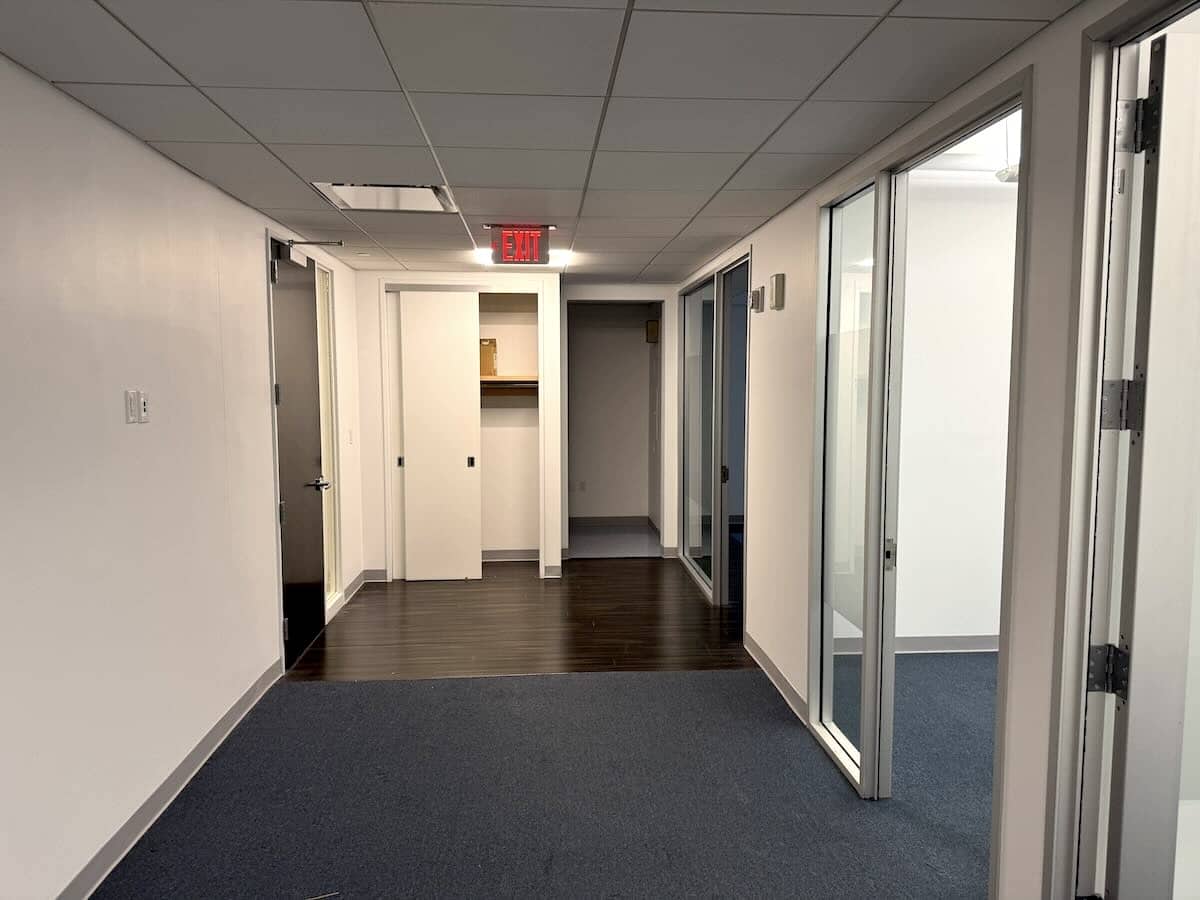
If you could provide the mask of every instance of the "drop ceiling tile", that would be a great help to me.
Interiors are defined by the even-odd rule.
[[[307,181],[418,185],[435,185],[441,183],[441,178],[432,156],[426,147],[410,147],[274,144],[270,148]]]
[[[553,96],[416,93],[414,103],[435,147],[486,147],[564,150],[592,150],[603,101],[601,97],[567,97]]]
[[[695,190],[716,190],[732,173],[746,156],[740,153],[660,153],[633,151],[597,151],[589,184],[598,189]]]
[[[383,3],[373,6],[381,38],[407,90],[430,91],[604,96],[624,15],[619,9],[580,9]]]
[[[262,147],[257,144],[225,143],[153,142],[152,146],[201,177],[220,187],[247,204],[257,208],[328,209],[329,205],[315,190],[298,178]]]
[[[625,98],[612,98],[606,115],[599,148],[613,150],[687,151],[702,148],[707,152],[722,151],[752,151],[793,111],[795,104],[789,100],[732,100]]]
[[[573,189],[581,189],[585,178],[590,155],[589,151],[565,151],[456,148],[439,149],[438,155],[453,188],[464,187]]]
[[[813,187],[826,177],[854,159],[853,155],[807,154],[778,154],[758,153],[749,159],[746,164],[726,187],[733,190],[795,189],[799,190]]]
[[[59,83],[58,87],[101,114],[145,141],[253,142],[251,136],[194,88],[181,86],[123,85]]]
[[[718,12],[772,13],[806,15],[881,15],[887,12],[894,0],[636,0],[637,9]]]
[[[427,146],[402,92],[396,91],[341,91],[213,88],[208,91],[215,101],[259,139],[267,143],[301,143],[370,145]]]
[[[801,195],[802,191],[797,189],[775,190],[727,190],[720,191],[703,210],[705,215],[724,216],[772,216],[779,212]]]
[[[306,239],[316,241],[343,241],[350,245],[355,245],[363,243],[370,243],[370,239],[350,222],[346,222],[343,228],[330,229],[310,226],[302,226],[290,225],[294,229],[303,233]],[[267,215],[272,216],[278,210],[261,209]],[[288,210],[284,212],[295,214],[296,210]]]
[[[887,18],[845,61],[815,95],[818,100],[884,100],[937,101],[1044,27],[1040,22],[955,19]],[[920,53],[912,52],[915,47],[922,48]]]
[[[473,245],[466,231],[461,226],[457,234],[436,234],[432,233],[408,235],[377,233],[372,233],[376,240],[386,248],[398,251],[403,250],[471,250]]]
[[[670,239],[668,235],[634,237],[626,236],[581,236],[574,241],[573,250],[584,252],[656,252],[664,248]]]
[[[436,251],[420,250],[418,251],[394,251],[396,256],[401,260],[406,267],[416,271],[454,271],[481,267],[470,250],[454,251]]]
[[[703,215],[698,217],[682,232],[681,237],[695,236],[734,237],[740,237],[752,231],[763,224],[767,218],[763,216],[713,216]]]
[[[458,4],[469,5],[486,5],[509,6],[517,5],[531,7],[565,7],[585,9],[624,9],[626,5],[625,0],[438,0],[439,3],[450,5]],[[408,3],[414,0],[375,0],[376,3]]]
[[[0,0],[0,51],[49,81],[94,82],[115,82],[133,84],[185,84],[184,80],[140,41],[95,3],[76,0]]]
[[[802,105],[763,148],[764,152],[799,153],[862,154],[929,106],[926,102],[852,102],[810,101]]]
[[[363,236],[345,216],[333,208],[319,210],[263,208],[262,212],[277,221],[294,229],[307,231],[318,230],[325,232],[337,232],[338,236],[329,240],[362,240]],[[323,240],[327,238],[313,238]]]
[[[644,269],[637,277],[638,283],[661,284],[677,284],[682,282],[692,270],[676,266],[663,266],[652,264]]]
[[[803,99],[874,24],[876,18],[845,16],[840,17],[685,13],[634,11],[614,89],[614,96]]]
[[[575,233],[580,236],[673,236],[686,226],[689,221],[689,217],[634,218],[584,217],[579,220]]]
[[[583,216],[631,217],[689,217],[695,214],[711,196],[711,191],[609,190],[600,190],[589,188],[584,202]]]
[[[1019,19],[1051,21],[1057,18],[1076,5],[1080,0],[903,0],[892,14],[902,17],[932,17],[998,19]]]
[[[371,211],[347,210],[348,217],[359,224],[381,243],[385,241],[384,235],[466,234],[460,216],[452,213],[435,213]]]
[[[636,272],[649,263],[654,257],[654,252],[609,252],[596,251],[592,252],[577,252],[573,255],[570,266],[572,270],[581,271],[597,268],[618,266],[630,269]]]
[[[671,266],[679,266],[690,272],[700,268],[711,259],[713,254],[693,251],[664,250],[656,256],[652,265]],[[717,249],[724,249],[722,246]]]
[[[467,216],[467,222],[478,245],[490,245],[491,233],[488,226],[496,223],[496,217],[486,216],[473,217]],[[567,220],[571,224],[557,225],[551,232],[551,244],[553,248],[570,247],[574,236],[573,220]],[[513,224],[525,224],[523,223],[509,223]]]
[[[108,6],[147,42],[166,57],[196,84],[207,86],[274,87],[287,88],[394,90],[397,83],[361,4],[321,0],[297,3],[283,0],[228,0],[221,2],[197,2],[193,0],[106,0]]]
[[[739,238],[730,236],[694,235],[681,235],[668,244],[662,255],[668,258],[670,253],[678,253],[682,255],[699,255],[707,259],[721,252],[736,243]]]
[[[486,188],[455,188],[452,192],[460,210],[467,216],[489,216],[505,218],[513,222],[555,221],[561,219],[574,219],[579,209],[582,191],[574,190],[502,189]]]

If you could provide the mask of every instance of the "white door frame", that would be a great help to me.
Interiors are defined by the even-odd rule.
[[[538,391],[540,500],[539,505],[539,575],[543,578],[561,578],[563,519],[562,469],[565,448],[561,417],[561,306],[559,273],[542,270],[526,272],[431,273],[415,272],[400,280],[393,274],[380,276],[377,282],[381,372],[381,407],[383,431],[384,539],[386,580],[404,579],[402,544],[403,526],[403,480],[397,464],[401,439],[399,372],[399,336],[394,299],[388,296],[403,291],[469,291],[483,293],[529,293],[538,295]]]
[[[331,269],[314,260],[317,273],[318,345],[319,366],[324,370],[323,377],[328,379],[328,395],[321,404],[321,423],[323,450],[328,451],[329,459],[323,459],[323,469],[328,471],[327,480],[332,481],[333,488],[324,493],[323,514],[328,542],[325,550],[327,578],[325,605],[326,622],[332,619],[344,604],[345,600],[342,564],[342,518],[344,513],[341,459],[340,454],[340,424],[338,383],[335,279]],[[324,303],[321,294],[321,278],[328,279],[328,300]]]

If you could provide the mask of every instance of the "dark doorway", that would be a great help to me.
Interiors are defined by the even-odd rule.
[[[284,665],[289,668],[322,631],[325,623],[325,564],[323,494],[330,484],[323,474],[316,271],[311,259],[304,266],[291,262],[288,247],[272,240],[271,281],[271,307],[274,350],[276,422],[282,558]]]
[[[725,562],[722,573],[725,582],[724,605],[732,621],[740,627],[744,596],[746,428],[747,367],[750,262],[747,260],[722,273],[721,297],[722,333],[721,349],[722,383],[721,477],[722,489],[721,516],[721,539],[725,548]]]

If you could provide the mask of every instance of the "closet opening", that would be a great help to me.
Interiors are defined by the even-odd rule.
[[[568,453],[568,554],[570,558],[661,557],[662,470],[661,447],[662,354],[659,339],[661,303],[611,302],[577,302],[569,304],[567,329]]]

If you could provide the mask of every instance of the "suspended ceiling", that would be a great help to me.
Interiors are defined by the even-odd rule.
[[[1076,0],[580,0],[369,2],[343,0],[0,0],[0,50],[190,170],[313,240],[345,240],[334,253],[356,268],[431,270],[476,268],[473,246],[489,246],[484,224],[496,222],[554,223],[554,247],[574,249],[569,277],[676,282],[1073,6]],[[315,181],[448,184],[460,210],[458,215],[339,211],[310,186]]]

